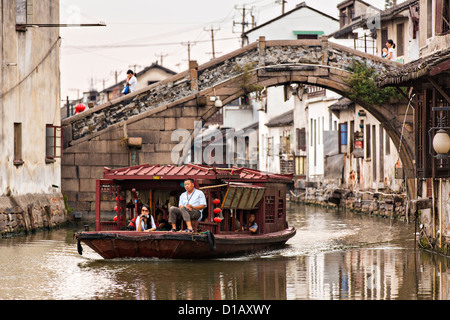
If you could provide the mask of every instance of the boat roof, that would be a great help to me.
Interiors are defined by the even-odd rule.
[[[155,165],[146,164],[142,165],[113,169],[104,166],[103,178],[114,180],[145,180],[149,179],[156,180],[181,180],[189,178],[207,180],[219,180],[226,179],[235,182],[273,182],[278,181],[286,183],[292,181],[292,174],[277,174],[241,167],[225,168],[221,168],[197,164],[186,164],[181,166],[165,165]]]

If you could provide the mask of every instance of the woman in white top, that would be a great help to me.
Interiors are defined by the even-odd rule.
[[[134,92],[136,89],[137,83],[137,79],[132,70],[128,70],[127,73],[127,79],[125,87],[122,91],[123,94],[126,94]],[[128,85],[128,92],[126,92],[126,88]]]
[[[388,53],[386,59],[393,61],[397,60],[396,59],[395,48],[395,42],[394,44],[393,40],[389,39],[388,41],[387,39],[386,45],[388,49]]]
[[[136,218],[136,231],[154,231],[156,230],[156,226],[153,217],[150,213],[150,208],[148,205],[144,204],[142,207],[141,211],[141,215]],[[147,219],[151,219],[151,228],[149,229],[148,230]]]

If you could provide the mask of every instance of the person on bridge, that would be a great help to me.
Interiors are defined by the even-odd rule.
[[[395,42],[394,44],[393,40],[389,39],[388,41],[387,39],[386,45],[388,49],[388,54],[386,58],[387,59],[393,61],[397,60],[396,59],[395,48]]]
[[[132,70],[128,70],[127,73],[127,79],[125,87],[123,91],[121,92],[124,94],[126,94],[134,92],[136,89],[137,83],[137,79],[135,76],[133,71]],[[127,88],[128,86],[128,90]]]
[[[179,207],[172,206],[169,210],[169,222],[172,226],[171,231],[176,231],[176,226],[177,218],[182,218],[186,223],[187,229],[184,231],[189,232],[193,232],[192,224],[191,220],[196,220],[200,221],[202,218],[202,212],[206,205],[206,198],[204,194],[201,190],[195,189],[194,184],[194,179],[189,178],[184,181],[184,185],[186,192],[180,195],[179,203]]]

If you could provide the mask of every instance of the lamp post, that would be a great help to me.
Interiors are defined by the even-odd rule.
[[[439,115],[437,118],[437,127],[431,127],[428,132],[429,136],[430,142],[429,152],[431,156],[436,158],[442,160],[446,159],[450,150],[450,138],[448,134],[448,131],[450,128],[445,126],[446,119],[443,115],[443,111],[449,111],[450,107],[433,107],[432,110],[435,111],[439,111]],[[433,139],[432,137],[432,133],[435,132]],[[430,149],[432,145],[434,152]]]
[[[433,107],[431,111],[438,111],[439,115],[437,117],[437,127],[431,127],[428,132],[429,136],[430,142],[429,152],[432,157],[439,159],[442,165],[444,160],[448,158],[448,154],[450,150],[450,138],[448,134],[450,127],[446,127],[446,118],[443,114],[444,111],[450,111],[450,106],[446,106],[442,107]],[[442,176],[439,180],[439,244],[442,249],[443,223],[443,211]],[[433,235],[436,235],[435,231],[434,208],[435,208],[434,201],[434,190],[433,192]],[[435,133],[433,139],[431,139],[431,135],[434,130]],[[435,153],[434,155],[431,149],[432,144]]]

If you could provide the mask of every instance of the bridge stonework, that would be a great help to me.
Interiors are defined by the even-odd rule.
[[[195,61],[191,61],[188,70],[135,92],[63,120],[62,192],[67,196],[70,207],[77,211],[93,214],[95,210],[95,180],[101,178],[105,167],[125,167],[133,163],[166,164],[172,163],[171,152],[180,141],[172,141],[172,132],[177,129],[184,129],[189,131],[193,137],[195,121],[205,121],[218,111],[210,97],[219,96],[224,105],[245,94],[249,85],[257,84],[266,87],[291,83],[311,84],[332,90],[344,96],[349,88],[344,79],[349,75],[349,68],[353,60],[364,62],[381,74],[396,67],[395,63],[330,42],[325,36],[318,40],[287,40],[265,41],[263,36],[259,41],[198,66]],[[410,180],[410,193],[414,194],[411,189],[414,185],[414,135],[412,131],[412,112],[405,117],[406,104],[376,106],[360,104],[379,120],[397,147],[402,136],[402,145],[400,156],[407,176]],[[246,74],[247,83],[243,83],[243,75],[242,70],[245,66],[249,70],[250,77]]]

